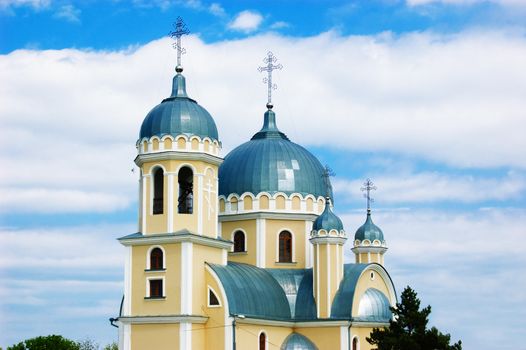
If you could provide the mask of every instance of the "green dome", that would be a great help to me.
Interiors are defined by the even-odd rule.
[[[237,147],[227,155],[219,169],[219,194],[226,196],[233,194],[241,195],[247,191],[255,195],[261,192],[267,192],[271,194],[282,192],[286,194],[299,193],[305,196],[309,194],[319,197],[327,195],[327,186],[322,177],[324,169],[319,160],[303,147],[290,141],[287,136],[278,130],[275,119],[275,114],[271,109],[265,112],[263,128],[253,136],[251,140]]]
[[[218,134],[216,125],[211,115],[201,106],[194,100],[187,96],[185,80],[184,76],[178,72],[173,79],[172,95],[165,99],[148,113],[141,126],[139,139],[155,136],[162,137],[166,135],[170,135],[175,137],[179,135],[192,136],[198,136],[202,138],[208,137],[213,140],[218,140]]]
[[[316,350],[318,349],[313,342],[306,337],[300,334],[296,333],[291,333],[284,341],[280,348],[282,350]]]
[[[355,240],[363,241],[367,239],[371,242],[378,239],[381,243],[385,241],[383,233],[381,229],[372,222],[370,209],[369,209],[365,223],[356,231],[355,236]]]
[[[320,230],[326,230],[327,232],[331,230],[336,230],[339,232],[344,230],[342,222],[339,217],[335,214],[333,212],[330,205],[330,200],[326,200],[325,208],[322,214],[320,214],[313,224],[313,230],[319,231]]]

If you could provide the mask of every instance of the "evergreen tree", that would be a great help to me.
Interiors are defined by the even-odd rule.
[[[428,318],[432,308],[428,306],[420,310],[420,301],[417,297],[417,293],[408,286],[404,290],[401,295],[401,302],[396,304],[396,308],[390,308],[395,318],[390,323],[389,328],[374,328],[370,336],[366,339],[371,345],[376,345],[378,350],[462,350],[461,341],[450,346],[450,334],[441,334],[435,326],[427,330]]]
[[[7,348],[7,350],[79,350],[79,344],[71,340],[65,338],[59,335],[51,335],[47,336],[41,336],[29,339]]]

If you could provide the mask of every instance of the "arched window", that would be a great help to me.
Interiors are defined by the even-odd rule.
[[[352,343],[352,350],[358,350],[358,338],[356,337],[354,337]]]
[[[292,262],[292,235],[289,231],[284,231],[279,234],[279,262]]]
[[[164,172],[162,168],[157,168],[154,173],[153,206],[153,215],[159,214],[163,214],[163,207],[164,185]]]
[[[236,231],[234,234],[234,240],[233,238],[234,244],[234,252],[244,252],[246,251],[245,244],[245,234],[241,231]]]
[[[184,167],[179,170],[178,176],[179,189],[178,208],[178,213],[183,214],[193,214],[193,174],[192,170],[188,167]]]
[[[266,334],[263,332],[262,332],[259,337],[259,350],[266,350]]]
[[[163,251],[159,248],[155,248],[151,251],[150,256],[150,269],[153,270],[160,270],[164,268],[163,265]]]

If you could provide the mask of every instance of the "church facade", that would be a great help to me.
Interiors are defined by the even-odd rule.
[[[345,263],[344,244],[348,238],[341,221],[333,212],[332,190],[326,170],[310,152],[289,140],[277,127],[276,114],[270,101],[263,116],[263,127],[245,143],[232,150],[223,160],[220,156],[221,144],[213,117],[186,93],[186,81],[179,64],[173,82],[172,93],[148,113],[141,126],[135,161],[140,170],[138,232],[118,239],[126,251],[124,294],[119,317],[115,320],[119,330],[119,349],[211,349],[328,349],[372,349],[366,340],[373,327],[386,326],[392,316],[389,307],[396,304],[395,288],[384,265],[383,256],[387,248],[382,231],[373,223],[368,209],[365,222],[352,237],[355,261]]]

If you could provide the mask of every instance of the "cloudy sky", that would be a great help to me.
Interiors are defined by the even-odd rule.
[[[526,349],[523,338],[526,333],[526,260],[522,242],[526,237],[526,0],[229,1],[183,0],[134,1],[0,0],[0,276],[0,347],[34,336],[57,333],[73,339],[91,338],[104,345],[118,337],[107,320],[118,313],[123,281],[123,249],[114,239],[136,231],[137,197],[137,173],[131,171],[140,124],[148,111],[170,93],[176,55],[167,36],[176,17],[183,16],[192,34],[183,40],[188,54],[182,56],[189,93],[215,117],[225,153],[251,137],[261,126],[267,93],[257,69],[268,50],[272,50],[284,68],[274,74],[278,87],[273,98],[279,126],[292,140],[305,146],[335,171],[336,208],[351,236],[365,219],[361,183],[369,176],[376,185],[373,219],[383,230],[390,246],[385,262],[400,292],[407,284],[416,289],[424,305],[433,305],[431,323],[464,343],[464,349]],[[350,246],[345,254],[351,262]]]

